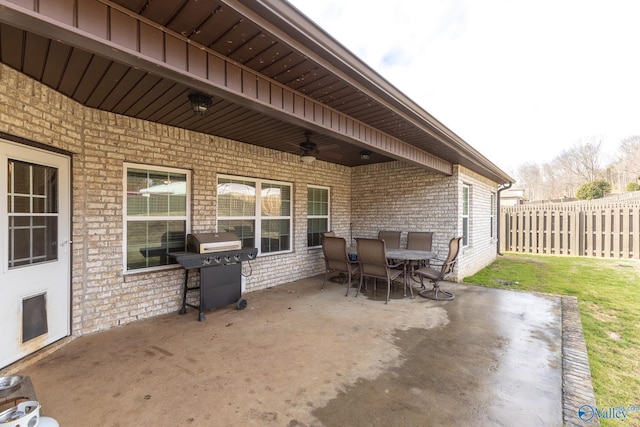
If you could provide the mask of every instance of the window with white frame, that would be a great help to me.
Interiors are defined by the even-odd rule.
[[[470,187],[465,184],[462,188],[462,205],[463,237],[462,242],[463,246],[467,246],[469,244],[470,224],[469,225],[470,218],[469,214],[470,210]]]
[[[330,225],[330,207],[329,203],[330,197],[330,192],[329,188],[316,186],[308,186],[307,190],[307,243],[308,247],[313,247],[320,246],[322,233],[329,231]]]
[[[217,230],[235,233],[240,239],[244,247],[257,247],[260,254],[290,252],[292,247],[292,210],[291,203],[292,185],[288,183],[232,176],[219,176],[217,184]]]
[[[495,239],[496,235],[496,226],[497,204],[497,198],[496,193],[491,192],[491,196],[490,217],[490,237]]]
[[[132,271],[163,266],[169,263],[166,253],[185,250],[185,237],[190,227],[189,221],[190,215],[190,171],[178,169],[124,163],[124,187],[125,191],[123,212],[124,218],[124,271]]]

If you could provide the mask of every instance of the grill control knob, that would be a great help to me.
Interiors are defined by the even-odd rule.
[[[234,260],[236,261],[240,261],[240,255],[238,254],[234,254],[233,257]]]
[[[201,259],[202,263],[203,266],[207,266],[211,264],[211,260],[212,261],[210,257],[206,257]]]
[[[251,252],[250,251],[247,255],[248,259],[254,259],[255,257],[255,253]]]
[[[216,256],[215,258],[214,256],[214,261],[216,264],[220,264],[221,260],[220,257]]]
[[[225,262],[230,262],[230,257],[227,255],[225,256],[224,257]]]

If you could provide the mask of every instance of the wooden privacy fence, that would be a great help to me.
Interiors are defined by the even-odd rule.
[[[500,223],[500,250],[525,253],[582,256],[609,258],[631,258],[640,259],[640,200],[607,202],[598,201],[509,206],[501,208]]]

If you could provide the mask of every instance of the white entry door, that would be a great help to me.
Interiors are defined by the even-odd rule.
[[[70,334],[70,161],[68,157],[0,139],[0,369],[66,336]]]

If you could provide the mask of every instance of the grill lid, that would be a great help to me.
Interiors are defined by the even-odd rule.
[[[242,245],[240,240],[236,234],[229,232],[220,232],[216,233],[206,233],[188,234],[187,239],[187,251],[197,253],[216,252],[241,249]]]

